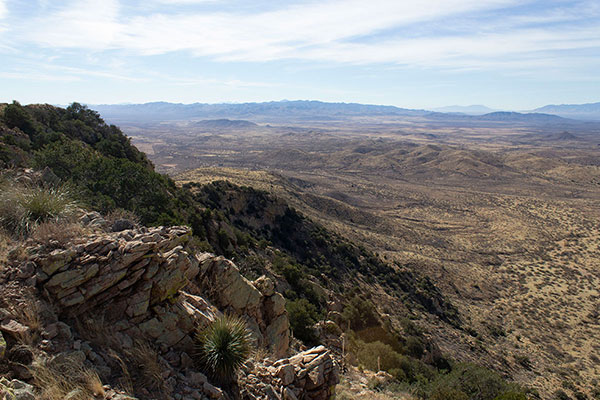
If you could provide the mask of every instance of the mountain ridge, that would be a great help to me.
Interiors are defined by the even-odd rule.
[[[573,104],[562,104],[558,105],[554,104],[546,105],[532,110],[532,112],[539,112],[552,114],[573,119],[592,120],[600,120],[600,102],[594,102],[596,103]]]
[[[471,105],[465,106],[455,105],[433,108],[432,111],[446,113],[451,113],[471,115],[480,115],[498,111],[498,110],[490,108],[484,105],[476,104],[478,105]]]
[[[469,122],[488,122],[545,123],[554,122],[571,123],[580,122],[551,113],[531,112],[495,111],[483,106],[471,106],[467,107],[478,107],[479,112],[444,112],[403,108],[394,106],[337,102],[325,102],[313,100],[280,101],[237,103],[193,103],[189,104],[162,102],[154,102],[138,104],[116,104],[88,105],[100,112],[106,119],[114,123],[167,121],[184,120],[195,122],[202,120],[245,120],[255,123],[274,123],[292,120],[303,122],[307,121],[322,122],[364,118],[387,117],[405,119],[443,120]]]

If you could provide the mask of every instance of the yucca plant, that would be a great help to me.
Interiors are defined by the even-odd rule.
[[[77,207],[77,203],[73,200],[70,192],[66,186],[50,187],[14,185],[14,186],[4,186],[0,195],[0,223],[2,227],[18,236],[28,236],[38,224],[48,221],[57,221],[71,216],[75,211]]]
[[[204,330],[197,333],[196,337],[197,341],[197,354],[199,363],[209,375],[221,385],[227,385],[232,384],[235,380],[237,371],[250,356],[252,347],[251,342],[251,333],[248,329],[245,322],[241,318],[230,316],[224,316],[214,321],[209,327]]]

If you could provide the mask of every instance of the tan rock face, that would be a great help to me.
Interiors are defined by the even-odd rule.
[[[37,284],[57,307],[60,314],[69,317],[100,314],[121,332],[133,337],[144,336],[165,347],[178,346],[192,352],[194,331],[207,326],[220,311],[242,316],[252,331],[258,346],[269,348],[275,357],[286,356],[289,346],[289,324],[283,296],[274,291],[274,284],[269,278],[261,277],[255,284],[242,276],[233,262],[210,254],[192,255],[186,246],[192,232],[186,227],[143,228],[91,235],[76,243],[48,252],[42,246],[31,249],[29,263],[35,265]]]
[[[174,346],[189,349],[193,348],[192,336],[197,326],[205,326],[213,320],[218,311],[204,300],[182,293],[181,289],[199,273],[199,260],[185,248],[192,231],[186,227],[156,227],[92,235],[64,248],[46,252],[43,246],[30,249],[31,259],[27,262],[35,264],[37,284],[57,307],[59,314],[70,317],[82,315],[103,317],[119,332],[135,338],[146,337],[165,347]]]
[[[274,292],[274,283],[268,278],[262,277],[253,283],[242,276],[234,263],[222,257],[218,257],[208,254],[199,255],[200,263],[200,272],[194,281],[195,287],[196,294],[206,295],[215,306],[224,312],[241,316],[247,320],[248,326],[252,331],[259,346],[269,348],[275,357],[282,357],[286,355],[289,348],[289,322],[285,306],[285,300],[281,294]]]
[[[160,227],[135,231],[128,231],[91,237],[87,242],[64,249],[55,250],[48,254],[41,253],[33,260],[47,276],[40,276],[38,280],[67,315],[76,315],[100,305],[128,299],[126,306],[127,312],[130,317],[142,315],[149,307],[175,295],[187,282],[188,277],[193,277],[198,271],[198,261],[179,244],[188,240],[191,232],[187,227]]]

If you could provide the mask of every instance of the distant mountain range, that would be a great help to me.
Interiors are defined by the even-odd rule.
[[[533,112],[538,112],[552,114],[567,118],[587,120],[595,120],[600,121],[600,102],[595,103],[577,104],[547,105],[543,107],[533,110]]]
[[[195,126],[210,129],[221,129],[225,128],[230,129],[243,129],[255,127],[258,125],[254,123],[246,120],[215,119],[217,120],[203,120],[196,123],[195,122]]]
[[[549,123],[574,123],[574,121],[560,117],[583,119],[600,120],[600,103],[577,106],[548,106],[524,113],[496,111],[482,105],[441,107],[435,110],[447,110],[444,112],[401,108],[392,106],[372,105],[353,103],[333,103],[300,100],[298,101],[277,101],[258,103],[247,103],[233,104],[229,103],[213,104],[198,103],[190,104],[159,102],[141,104],[89,105],[92,109],[96,110],[107,120],[114,123],[172,121],[195,121],[207,128],[237,128],[248,127],[255,122],[270,123],[316,121],[320,122],[337,121],[355,117],[414,117],[438,121],[445,120],[463,123],[471,121],[542,124]]]
[[[436,108],[432,109],[432,111],[444,113],[456,113],[470,115],[481,115],[491,113],[497,111],[486,106],[482,105],[476,105],[464,106],[454,105],[452,106],[448,106]]]
[[[317,101],[271,101],[273,102],[230,104],[232,103],[211,104],[199,103],[187,104],[159,102],[140,104],[112,105],[90,105],[91,108],[99,112],[104,117],[112,121],[141,121],[207,119],[215,119],[230,118],[258,120],[288,118],[292,117],[296,119],[324,120],[355,116],[373,116],[382,115],[405,116],[422,116],[429,112],[424,110],[411,110],[390,106],[368,105],[353,103],[329,103]]]

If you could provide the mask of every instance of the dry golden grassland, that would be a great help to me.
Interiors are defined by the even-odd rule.
[[[379,119],[359,118],[343,122],[299,122],[278,126],[258,126],[245,131],[194,130],[193,124],[145,126],[132,132],[143,144],[152,146],[152,159],[160,170],[174,174],[180,183],[191,181],[205,183],[219,178],[275,193],[296,208],[335,231],[378,252],[380,256],[426,273],[459,309],[465,330],[458,330],[427,317],[421,321],[437,339],[443,350],[456,358],[483,363],[537,388],[545,395],[553,392],[565,380],[586,391],[591,389],[600,371],[600,358],[594,355],[600,349],[599,298],[600,266],[598,221],[600,217],[600,158],[598,154],[598,129],[594,126],[533,126],[509,123],[458,124],[415,118]],[[383,297],[377,302],[394,310],[391,299]]]
[[[178,175],[180,182],[195,181],[205,183],[219,178],[269,191],[285,198],[293,205],[337,232],[368,245],[386,258],[410,265],[429,274],[460,309],[465,324],[476,337],[441,326],[429,326],[445,351],[465,359],[479,361],[511,374],[519,381],[538,387],[544,393],[549,393],[565,379],[590,387],[600,371],[599,359],[592,355],[600,349],[600,328],[598,324],[600,272],[600,231],[595,222],[600,216],[600,206],[594,198],[595,188],[584,188],[580,199],[556,198],[550,185],[536,193],[530,188],[509,187],[508,194],[500,193],[497,187],[478,189],[467,184],[463,186],[406,182],[366,175],[359,176],[325,171],[315,174],[292,172],[287,177],[262,171],[205,168]]]

